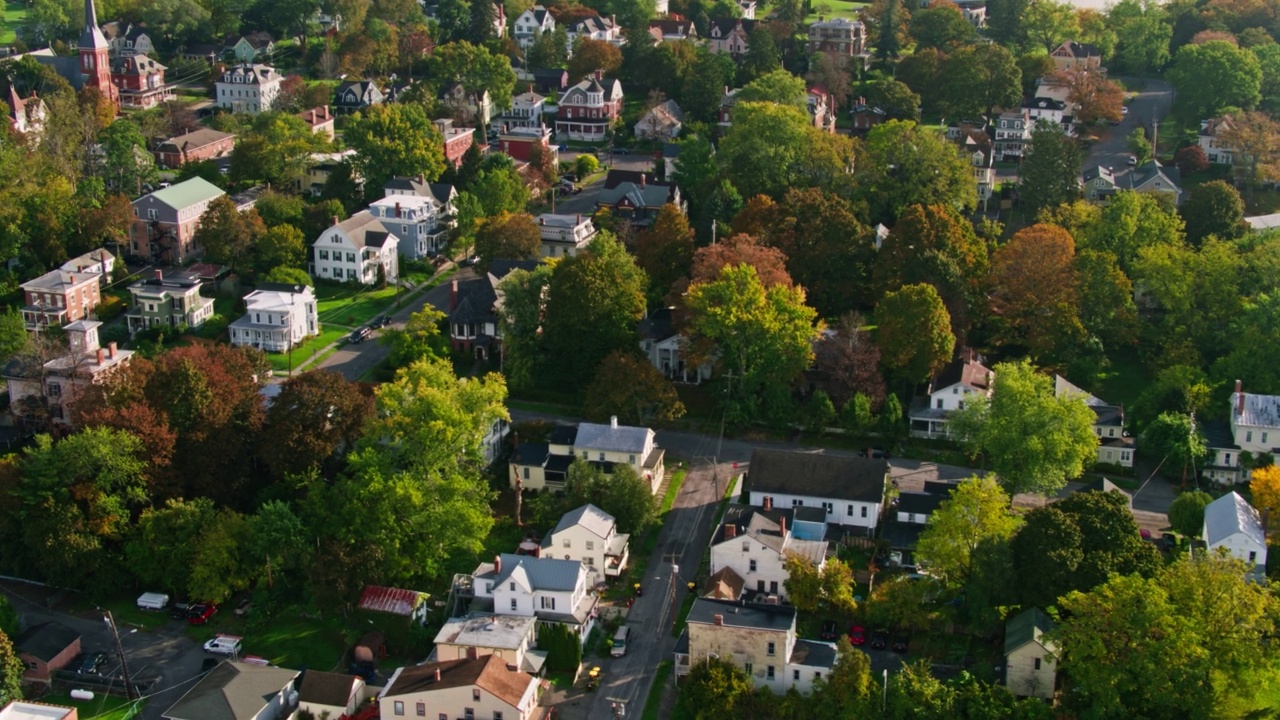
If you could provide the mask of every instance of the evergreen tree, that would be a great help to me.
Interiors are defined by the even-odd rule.
[[[881,32],[876,48],[876,56],[883,60],[897,58],[900,53],[900,40],[897,30],[899,22],[898,17],[899,11],[898,0],[888,0],[884,11],[881,16],[880,21]]]

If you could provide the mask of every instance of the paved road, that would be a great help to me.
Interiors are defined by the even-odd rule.
[[[603,188],[603,175],[598,181],[586,186],[577,194],[560,198],[556,206],[556,214],[578,214],[589,215],[595,212],[599,194]],[[639,171],[652,171],[654,161],[651,155],[620,155],[614,154],[612,168],[617,169]],[[560,153],[562,162],[571,162],[580,154],[572,152]]]
[[[1168,83],[1160,80],[1147,80],[1144,89],[1132,99],[1128,106],[1128,113],[1119,125],[1108,127],[1100,140],[1094,144],[1082,167],[1083,171],[1102,164],[1117,169],[1124,168],[1130,155],[1127,145],[1127,137],[1139,126],[1150,129],[1153,121],[1157,122],[1170,114],[1173,98],[1173,89]]]

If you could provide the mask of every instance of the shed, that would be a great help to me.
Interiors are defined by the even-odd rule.
[[[426,602],[431,596],[427,593],[404,589],[367,585],[358,604],[360,609],[399,615],[421,622],[425,621],[428,608]]]
[[[1031,608],[1007,620],[1004,651],[1006,660],[1005,685],[1014,695],[1026,697],[1053,698],[1056,684],[1056,644],[1044,638],[1044,634],[1053,628],[1053,624],[1046,614],[1038,608]]]
[[[23,675],[23,681],[48,684],[56,671],[63,669],[81,652],[81,634],[58,621],[50,621],[32,626],[15,638],[13,643],[26,669]]]

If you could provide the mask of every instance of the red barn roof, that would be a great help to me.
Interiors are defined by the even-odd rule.
[[[422,602],[423,594],[416,591],[410,590],[369,585],[364,591],[358,605],[360,609],[376,611],[405,616],[412,616],[416,607]]]

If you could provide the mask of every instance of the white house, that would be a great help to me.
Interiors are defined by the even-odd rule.
[[[619,425],[615,416],[608,425],[584,422],[576,426],[557,426],[551,433],[546,443],[524,443],[517,448],[511,459],[512,472],[510,486],[514,489],[519,482],[524,489],[563,489],[568,468],[577,457],[598,467],[607,474],[611,474],[614,464],[628,464],[657,491],[664,476],[664,451],[656,445],[654,430],[648,428]]]
[[[995,141],[993,147],[996,160],[1000,161],[1021,158],[1030,141],[1033,122],[1028,111],[1024,108],[1002,112],[995,122]]]
[[[531,85],[527,91],[513,97],[511,108],[498,119],[502,126],[501,130],[505,132],[518,128],[540,128],[543,124],[547,98],[533,91]]]
[[[790,508],[809,507],[823,508],[827,525],[844,526],[870,535],[878,524],[889,478],[889,468],[886,459],[843,457],[814,453],[757,449],[753,453],[751,462],[743,484],[743,492],[752,506]]]
[[[163,720],[237,720],[251,717],[255,720],[273,720],[287,716],[285,711],[290,709],[292,689],[300,671],[224,660],[187,690],[185,694],[162,714]]]
[[[541,239],[541,257],[558,257],[575,256],[586,247],[597,233],[589,215],[567,215],[544,213],[538,216],[538,222]]]
[[[1055,398],[1070,394],[1082,398],[1095,414],[1094,432],[1099,441],[1097,452],[1097,462],[1106,464],[1132,468],[1136,446],[1135,441],[1124,428],[1125,418],[1124,407],[1112,405],[1075,386],[1059,375],[1054,375],[1054,386]]]
[[[568,49],[571,53],[574,45],[579,38],[599,41],[617,45],[622,43],[621,30],[614,17],[588,16],[573,22],[567,29]]]
[[[580,561],[510,554],[495,556],[494,563],[481,563],[472,574],[470,582],[474,598],[492,601],[492,612],[501,615],[516,615],[537,618],[542,621],[566,624],[576,631],[584,645],[595,622],[598,599],[589,583],[587,568]]]
[[[109,251],[105,249],[98,249],[86,253],[66,261],[60,269],[69,272],[96,274],[101,284],[110,283],[116,260],[115,256]]]
[[[215,98],[218,106],[238,113],[258,114],[273,109],[284,77],[273,68],[260,64],[246,63],[228,68],[215,84],[216,91]]]
[[[683,127],[684,115],[678,104],[673,100],[668,100],[653,107],[635,124],[634,129],[635,136],[639,139],[662,140],[667,141],[675,139],[680,133]]]
[[[1203,424],[1211,457],[1205,468],[1205,476],[1224,485],[1244,482],[1249,479],[1249,466],[1262,455],[1275,456],[1280,449],[1280,396],[1245,393],[1238,379],[1230,399],[1231,406],[1229,425],[1210,421]]]
[[[729,568],[744,580],[744,589],[764,596],[756,601],[767,602],[787,601],[785,582],[789,577],[785,564],[788,557],[794,554],[809,560],[819,570],[824,567],[828,543],[822,539],[826,524],[815,534],[809,535],[808,539],[797,536],[795,530],[795,512],[789,508],[774,507],[771,503],[767,509],[733,504],[727,508],[724,520],[713,536],[710,550],[711,574]]]
[[[487,655],[493,655],[525,672],[540,674],[548,653],[536,649],[536,633],[538,619],[532,616],[502,615],[487,613],[474,613],[464,617],[447,619],[435,638],[435,648],[429,661],[457,660]]]
[[[515,19],[513,34],[520,47],[524,50],[528,50],[542,33],[553,32],[555,28],[555,20],[551,13],[542,5],[536,5],[526,10]]]
[[[514,720],[533,720],[541,712],[538,703],[539,681],[529,674],[509,669],[505,660],[494,654],[474,658],[433,662],[398,668],[379,697],[380,720],[411,717],[420,718],[431,717]]]
[[[1053,697],[1056,684],[1057,645],[1043,636],[1053,627],[1048,617],[1039,608],[1031,608],[1008,620],[1006,625],[1005,646],[1005,685],[1016,696],[1049,699]]]
[[[709,361],[695,367],[685,365],[685,355],[689,341],[675,329],[672,317],[673,308],[661,308],[650,312],[639,324],[640,348],[651,364],[668,379],[674,382],[698,384],[711,378],[712,367]]]
[[[1233,126],[1231,115],[1225,115],[1220,117],[1203,120],[1198,135],[1198,143],[1210,163],[1229,165],[1233,163],[1233,150],[1220,138],[1223,134],[1230,131]]]
[[[616,523],[615,518],[592,504],[587,504],[565,514],[551,532],[542,541],[541,555],[548,557],[559,557],[580,562],[589,569],[592,584],[607,577],[617,577],[628,560],[629,534],[616,533]]]
[[[387,283],[395,283],[398,278],[398,252],[399,238],[367,209],[342,222],[337,221],[323,232],[312,246],[311,274],[318,279],[326,280],[359,282],[370,286],[378,280],[378,266],[382,267]]]
[[[931,381],[927,395],[913,402],[909,415],[911,433],[918,437],[948,437],[947,416],[952,412],[963,407],[968,397],[976,395],[990,396],[995,375],[978,361],[967,358],[953,361]]]
[[[397,249],[400,254],[411,260],[433,256],[443,250],[450,230],[454,223],[448,208],[432,195],[389,195],[370,204],[368,211],[386,227],[391,229],[398,238]]]
[[[312,288],[304,285],[293,286],[264,283],[244,298],[246,309],[245,315],[232,322],[229,327],[231,345],[239,347],[253,347],[272,352],[287,352],[291,347],[301,344],[305,338],[319,334],[320,327],[318,319],[316,299]]]
[[[1231,556],[1244,561],[1252,568],[1250,575],[1257,578],[1265,577],[1267,549],[1264,525],[1260,512],[1233,490],[1205,506],[1205,516],[1202,537],[1210,554],[1224,548]]]
[[[311,713],[315,717],[325,716],[335,718],[353,715],[363,701],[367,699],[365,681],[359,676],[308,669],[305,673],[298,689],[298,710]]]

